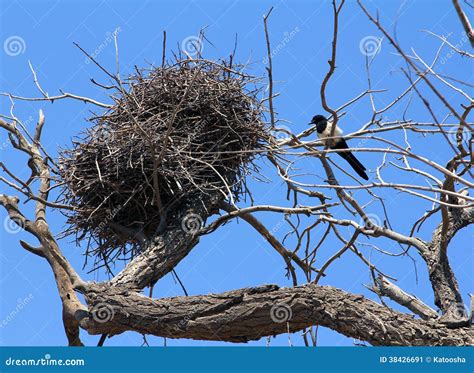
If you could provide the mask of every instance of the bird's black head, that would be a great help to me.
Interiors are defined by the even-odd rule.
[[[327,125],[327,119],[322,115],[317,115],[313,117],[310,123],[311,124],[316,125],[316,129],[318,133],[321,133],[326,129]]]

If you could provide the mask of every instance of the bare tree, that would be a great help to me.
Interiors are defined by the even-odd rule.
[[[97,283],[82,279],[66,259],[48,223],[47,209],[53,209],[77,217],[78,207],[70,199],[50,201],[52,189],[63,186],[63,168],[47,152],[40,140],[46,117],[41,112],[33,135],[14,113],[14,101],[21,100],[52,102],[67,99],[79,100],[113,112],[120,104],[122,118],[138,128],[146,111],[138,111],[150,97],[126,90],[118,72],[113,75],[91,58],[110,77],[119,96],[113,96],[113,105],[69,93],[50,97],[41,87],[32,68],[35,83],[42,97],[30,98],[11,95],[12,111],[0,120],[0,124],[16,151],[26,154],[31,175],[28,180],[22,180],[3,162],[1,181],[35,207],[34,216],[28,217],[19,206],[19,196],[1,194],[0,201],[12,221],[36,238],[39,245],[19,241],[24,249],[45,259],[53,272],[62,303],[64,328],[70,345],[82,345],[79,330],[110,337],[128,331],[170,338],[244,342],[284,333],[301,331],[306,344],[317,344],[315,325],[328,327],[344,335],[376,345],[473,345],[472,327],[455,274],[450,266],[448,251],[452,240],[460,230],[474,223],[474,198],[467,193],[472,187],[472,123],[469,118],[474,102],[461,79],[437,74],[437,63],[443,47],[472,60],[473,54],[452,44],[445,36],[431,34],[440,40],[440,47],[432,61],[426,61],[413,49],[408,53],[360,1],[360,9],[407,66],[401,70],[407,88],[394,94],[392,101],[383,107],[377,107],[374,98],[381,91],[372,89],[370,71],[377,53],[367,57],[366,66],[368,89],[336,108],[325,92],[337,67],[339,17],[345,2],[332,1],[333,24],[332,45],[328,71],[322,82],[320,92],[323,107],[334,123],[332,131],[354,104],[367,97],[370,103],[366,123],[358,130],[345,136],[358,146],[346,151],[377,153],[381,162],[375,169],[375,177],[367,183],[340,183],[334,169],[347,173],[332,160],[333,151],[315,138],[315,125],[298,134],[280,126],[275,112],[271,46],[268,31],[269,12],[263,19],[267,39],[269,95],[255,105],[265,105],[270,114],[269,128],[272,134],[266,144],[252,150],[257,156],[268,159],[287,190],[288,206],[259,205],[244,177],[248,172],[242,169],[238,181],[223,168],[215,168],[213,152],[206,152],[206,161],[187,155],[184,145],[179,155],[181,162],[205,162],[213,171],[213,181],[205,194],[191,195],[170,207],[163,198],[165,186],[157,176],[166,156],[149,143],[154,162],[150,186],[154,197],[152,205],[160,223],[154,232],[121,226],[106,223],[116,237],[112,242],[101,243],[101,250],[91,253],[100,256],[103,265],[117,260],[114,249],[122,245],[121,253],[130,259],[122,271],[107,281]],[[226,223],[239,217],[254,228],[282,258],[294,286],[286,289],[271,285],[233,290],[224,293],[156,299],[142,294],[167,274],[197,245],[200,236],[213,233]],[[418,256],[423,259],[434,294],[434,305],[429,305],[396,285],[396,274],[382,272],[366,253],[367,248],[385,256]],[[378,297],[380,302],[330,286],[318,285],[332,267],[350,252],[367,267],[372,279],[371,289]],[[180,62],[200,67],[187,77],[184,98],[171,109],[171,121],[163,120],[164,147],[177,145],[173,127],[176,117],[184,111],[203,70],[251,79],[233,65],[208,61],[199,56]],[[398,193],[422,206],[430,206],[406,233],[395,229],[390,210],[378,192]],[[422,135],[417,141],[443,140],[451,155],[446,164],[440,164],[419,154],[410,143],[412,134]],[[406,110],[417,99],[433,119],[429,122],[403,118],[384,120],[386,114],[403,105]],[[254,215],[258,212],[281,215],[289,230],[283,241]],[[323,177],[302,171],[305,159],[319,160],[324,172]],[[251,205],[239,208],[234,198],[237,184],[251,196]],[[421,231],[427,219],[438,219],[430,239],[422,239]],[[387,170],[413,178],[399,177],[410,182],[387,181]],[[436,104],[445,107],[446,115],[440,119],[431,108]],[[451,248],[449,255],[461,255],[470,248]],[[322,263],[318,253],[327,249],[333,254]],[[464,101],[460,107],[452,102],[448,91]],[[199,187],[199,175],[185,175]],[[241,152],[237,160],[243,164],[248,157]],[[100,139],[100,133],[90,133],[90,140]],[[384,212],[384,216],[372,213],[374,206]],[[384,298],[397,305],[398,311],[386,304]],[[130,215],[131,207],[121,205],[120,209]],[[98,178],[106,177],[97,165]],[[78,299],[78,292],[85,296],[85,304]],[[320,183],[308,183],[309,175]],[[149,212],[145,213],[147,221],[154,218]],[[191,216],[198,221],[182,222]],[[317,202],[301,205],[300,200]],[[137,81],[149,79],[138,74]],[[82,227],[84,231],[94,235],[91,229]],[[314,233],[322,227],[324,235]],[[140,128],[146,140],[146,129]],[[134,250],[130,251],[131,236]]]

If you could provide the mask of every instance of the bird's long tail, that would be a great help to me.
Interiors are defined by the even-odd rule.
[[[358,175],[362,178],[368,181],[368,177],[365,171],[366,169],[354,155],[350,152],[340,152],[336,153],[338,154],[347,161]]]

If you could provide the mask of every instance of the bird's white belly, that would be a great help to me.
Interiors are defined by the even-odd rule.
[[[333,123],[328,123],[328,124],[325,130],[321,133],[317,133],[318,136],[322,141],[324,144],[326,138],[331,136],[332,124]],[[337,126],[336,126],[333,137],[341,137],[343,133],[341,129]]]

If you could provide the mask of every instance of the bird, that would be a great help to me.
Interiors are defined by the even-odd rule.
[[[326,139],[331,136],[332,122],[327,120],[326,116],[320,115],[314,116],[309,124],[311,125],[315,125],[318,137],[322,140],[323,144],[327,145],[326,144]],[[368,177],[366,173],[366,168],[362,164],[351,152],[345,151],[336,151],[338,155],[345,159],[358,175],[363,179],[368,180]],[[343,132],[336,124],[336,126],[332,140],[330,143],[330,149],[338,150],[339,149],[343,150],[349,148],[346,141],[343,136]]]

